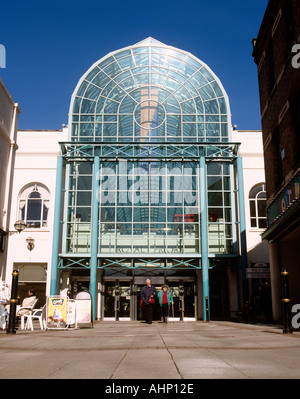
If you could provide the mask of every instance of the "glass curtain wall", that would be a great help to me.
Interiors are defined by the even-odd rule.
[[[147,149],[147,143],[188,143],[201,142],[222,143],[230,141],[230,114],[227,96],[220,82],[207,66],[191,54],[165,45],[152,39],[148,39],[129,48],[112,53],[93,65],[80,81],[73,95],[70,112],[70,140],[76,142],[92,142],[123,143],[125,147],[127,142],[143,143],[140,150],[140,160],[129,159],[100,160],[99,224],[98,229],[98,253],[111,255],[144,254],[200,254],[200,190],[199,161],[190,159],[174,160],[164,160],[162,147],[153,151],[154,159],[143,158],[143,148]],[[70,164],[67,193],[68,199],[67,224],[65,232],[66,242],[66,252],[72,254],[89,253],[91,238],[91,217],[93,162],[76,160]],[[211,253],[228,253],[232,251],[231,177],[228,162],[212,162],[207,165],[207,188],[209,249]]]

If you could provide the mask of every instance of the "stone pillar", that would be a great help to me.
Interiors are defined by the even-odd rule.
[[[270,270],[271,286],[272,306],[273,320],[278,321],[282,318],[282,314],[281,291],[281,260],[279,242],[270,242],[269,245]]]

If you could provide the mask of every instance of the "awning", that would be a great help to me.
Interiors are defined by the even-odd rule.
[[[278,216],[262,235],[262,239],[271,242],[280,239],[299,226],[300,220],[300,198],[298,198],[290,204],[283,213]]]

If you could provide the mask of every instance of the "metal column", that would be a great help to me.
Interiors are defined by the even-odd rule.
[[[50,295],[56,295],[57,285],[58,258],[59,252],[60,225],[61,203],[62,182],[63,166],[63,157],[58,155],[57,162],[56,182],[55,203],[54,219],[53,234],[52,257],[51,274]]]
[[[91,249],[90,272],[90,292],[92,299],[92,316],[94,321],[96,319],[97,287],[97,265],[98,243],[98,231],[99,209],[99,187],[100,181],[99,177],[100,165],[100,159],[97,155],[94,159],[93,178],[92,206],[91,236]]]
[[[236,163],[237,167],[238,187],[238,197],[239,211],[240,233],[241,267],[242,277],[243,299],[244,305],[248,298],[248,291],[246,275],[247,259],[247,252],[246,233],[246,229],[245,206],[244,192],[243,171],[242,157],[237,157],[237,161]]]
[[[200,204],[201,226],[201,242],[202,270],[202,275],[203,297],[203,320],[209,321],[210,308],[209,293],[209,270],[208,247],[207,210],[207,200],[206,167],[205,157],[201,156],[200,159]]]

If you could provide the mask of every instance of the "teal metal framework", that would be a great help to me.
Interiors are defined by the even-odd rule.
[[[239,155],[239,143],[231,143],[231,116],[228,97],[219,79],[208,66],[192,54],[164,44],[151,37],[134,45],[110,53],[92,65],[79,81],[72,95],[69,116],[69,141],[60,143],[60,154],[58,158],[51,281],[51,295],[56,294],[58,271],[76,268],[87,269],[90,273],[90,291],[93,303],[93,316],[95,320],[97,271],[107,268],[134,269],[150,265],[154,268],[179,270],[186,269],[202,270],[203,292],[203,316],[206,321],[206,296],[209,301],[209,279],[210,259],[216,257],[225,258],[241,257],[241,263],[244,298],[246,294],[246,240],[242,161]],[[132,215],[119,220],[114,216],[114,240],[117,236],[117,223],[124,223],[129,220],[128,225],[148,223],[149,229],[147,253],[143,259],[143,252],[133,252],[142,243],[136,237],[144,234],[134,232],[133,228],[126,238],[130,237],[129,253],[118,253],[116,242],[112,250],[101,247],[102,222],[104,232],[109,230],[110,218],[101,216],[103,208],[97,197],[100,185],[99,174],[103,164],[111,162],[117,164],[119,160],[137,163],[178,163],[182,165],[181,176],[185,175],[185,162],[197,165],[200,185],[175,187],[173,192],[195,191],[201,200],[193,221],[185,222],[186,208],[184,201],[178,207],[181,211],[174,211],[173,204],[155,204],[151,222],[151,210],[140,210],[136,204],[132,206]],[[167,251],[172,244],[161,244],[158,252],[151,252],[150,235],[152,221],[158,231],[156,236],[173,240],[176,230],[183,248],[172,253]],[[69,171],[75,166],[85,162],[89,169],[89,180],[84,189],[78,189],[79,177]],[[75,188],[65,192],[65,209],[62,213],[63,165],[67,166],[66,181],[72,181]],[[188,223],[195,229],[194,243],[189,247],[181,238]],[[87,244],[83,253],[79,243],[74,251],[69,250],[78,237],[73,232],[81,227]],[[83,205],[77,205],[78,192],[84,193],[88,199]],[[215,240],[223,241],[218,250],[213,255],[211,243]],[[220,166],[219,172],[209,172],[209,168],[213,163]],[[111,209],[116,213],[123,206],[119,204],[105,211],[108,216]],[[162,234],[162,230],[169,230],[172,223],[176,226],[171,233]],[[84,211],[78,212],[84,220],[77,221],[77,209],[81,206]],[[179,223],[175,216],[183,219],[183,229],[178,229]],[[138,208],[138,223],[132,216]],[[238,205],[239,221],[236,216],[235,201]],[[161,217],[161,210],[166,213],[165,221]],[[236,223],[240,225],[240,236],[237,232]],[[235,192],[237,184],[238,198],[236,202]],[[197,173],[186,173],[194,178]],[[69,226],[71,237],[67,237]],[[70,192],[74,197],[67,199]],[[119,174],[129,176],[129,172]],[[164,186],[160,191],[167,191]],[[167,213],[172,210],[170,218]],[[166,227],[161,230],[160,224]]]
[[[97,155],[94,159],[93,189],[92,202],[92,222],[91,231],[92,229],[91,236],[91,250],[90,273],[90,293],[93,299],[94,306],[93,307],[93,319],[95,320],[96,316],[95,312],[96,304],[95,298],[96,298],[97,269],[97,264],[98,242],[98,213],[99,211],[97,194],[99,190],[99,182],[98,175],[100,167],[100,160]]]
[[[61,218],[60,211],[61,213],[61,204],[62,188],[63,166],[63,157],[58,155],[57,162],[56,182],[55,205],[54,221],[53,232],[53,238],[52,259],[51,276],[50,295],[55,295],[57,291],[57,272],[59,257],[58,258],[59,252],[60,224]]]
[[[98,142],[81,142],[66,142],[60,143],[61,147],[61,155],[65,160],[92,159],[97,155],[101,160],[130,159],[148,159],[157,160],[155,159],[172,160],[176,159],[180,160],[199,159],[202,157],[213,160],[232,160],[238,158],[238,153],[239,143],[235,143],[185,142],[172,143],[168,142],[150,142],[144,143],[130,142],[126,143]]]
[[[238,201],[239,207],[240,241],[241,264],[243,291],[243,301],[247,298],[247,283],[245,273],[247,259],[246,238],[242,159],[239,155],[239,143],[149,143],[145,144],[133,143],[74,143],[62,142],[61,147],[61,153],[58,158],[54,226],[53,249],[51,281],[51,295],[55,295],[57,288],[57,280],[58,270],[77,268],[90,269],[90,291],[93,302],[93,316],[95,320],[97,270],[112,267],[124,267],[136,269],[135,260],[149,264],[158,268],[163,267],[167,269],[186,269],[186,267],[202,270],[203,298],[203,319],[207,318],[206,308],[207,304],[206,297],[209,302],[209,259],[207,221],[207,203],[206,166],[207,162],[224,160],[236,166],[238,181]],[[180,259],[169,256],[163,256],[163,266],[159,265],[160,258],[154,258],[146,261],[141,258],[141,254],[127,258],[107,258],[107,255],[98,254],[98,215],[99,209],[97,195],[99,188],[99,181],[98,176],[100,160],[121,158],[126,159],[149,159],[154,148],[155,152],[153,159],[167,160],[198,159],[200,167],[200,196],[201,234],[201,253],[193,259],[190,255],[181,254]],[[78,160],[90,160],[93,160],[94,170],[93,174],[91,248],[90,256],[74,255],[59,252],[60,232],[60,227],[64,222],[61,218],[63,164]],[[226,258],[237,257],[239,254],[223,254],[219,257]],[[142,155],[140,152],[142,146]]]
[[[202,275],[203,297],[203,317],[206,322],[207,320],[206,303],[208,300],[208,310],[209,308],[209,275],[208,270],[209,266],[208,251],[208,243],[207,220],[207,204],[206,173],[206,164],[205,157],[201,155],[200,160],[200,200],[201,230],[201,237],[202,259]]]

